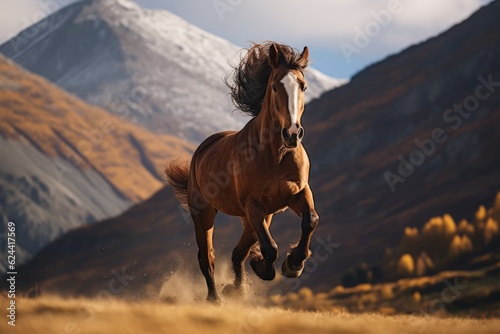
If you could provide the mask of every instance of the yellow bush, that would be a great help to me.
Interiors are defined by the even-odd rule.
[[[426,223],[422,229],[422,235],[426,238],[429,236],[433,235],[437,235],[441,233],[443,224],[443,221],[441,217],[433,217]]]
[[[444,233],[449,236],[455,234],[457,230],[455,222],[453,218],[449,214],[445,214],[443,217],[443,221]]]
[[[429,220],[424,226],[422,230],[423,236],[435,236],[439,235],[446,236],[453,236],[456,232],[457,228],[455,223],[453,219],[449,214],[446,214],[442,217],[434,217]]]
[[[419,291],[415,291],[412,296],[415,303],[420,303],[421,301],[421,293]]]
[[[475,215],[476,220],[477,222],[482,221],[486,218],[486,210],[484,206],[485,205],[481,205],[478,209],[478,210]]]
[[[488,218],[484,228],[484,239],[485,245],[489,244],[494,237],[498,235],[499,230],[498,223],[494,220],[492,218]]]
[[[463,235],[461,238],[458,234],[453,239],[450,245],[448,255],[450,259],[454,259],[458,258],[462,255],[470,252],[473,250],[472,243],[470,239],[467,235]]]
[[[409,254],[403,254],[399,260],[397,270],[398,275],[402,277],[408,277],[412,275],[414,271],[414,266],[415,268],[413,257]]]
[[[419,256],[417,260],[415,274],[418,276],[425,276],[429,271],[434,269],[434,264],[432,260],[427,254],[426,252],[422,252]]]
[[[469,223],[468,222],[468,221],[464,219],[462,220],[461,220],[458,226],[458,232],[461,234],[465,234],[469,236],[473,236],[475,232],[475,229],[473,225]]]
[[[472,252],[473,250],[473,245],[470,238],[468,236],[464,235],[463,237],[462,235],[462,248],[463,252]]]
[[[456,225],[453,219],[449,214],[446,214],[442,217],[433,217],[425,224],[422,230],[422,236],[421,240],[422,248],[433,258],[434,262],[442,262],[446,257],[448,253],[450,243],[457,231]]]
[[[416,264],[416,268],[415,272],[416,276],[423,276],[426,274],[427,270],[425,264],[421,258],[419,257],[417,260]]]
[[[386,280],[390,281],[401,277],[430,275],[430,273],[449,269],[453,262],[463,256],[474,252],[478,254],[489,244],[500,238],[500,191],[496,196],[493,206],[487,210],[484,205],[479,206],[471,223],[463,218],[457,226],[451,215],[447,214],[429,219],[420,231],[414,227],[406,227],[398,248],[392,249],[386,249],[380,267]]]
[[[417,238],[419,234],[419,232],[417,228],[415,227],[406,227],[405,229],[403,238],[406,237],[413,239]]]

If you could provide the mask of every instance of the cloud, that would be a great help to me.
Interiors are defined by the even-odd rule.
[[[205,2],[203,10],[199,10],[199,3],[192,0],[186,0],[165,6],[196,24],[221,36],[226,36],[233,40],[239,40],[241,44],[248,40],[263,40],[267,39],[292,40],[299,44],[314,41],[333,47],[344,40],[353,39],[355,27],[362,27],[372,19],[372,13],[386,10],[391,2],[400,3],[401,13],[395,16],[384,30],[384,34],[396,36],[395,44],[410,43],[435,34],[464,19],[487,1],[475,0],[338,0],[319,0],[307,2],[300,0],[225,0]],[[152,5],[155,1],[137,0],[137,2]],[[209,2],[212,8],[206,8]],[[161,6],[159,1],[156,5]]]
[[[18,1],[14,6],[11,2],[5,1],[0,2],[0,43],[5,41],[13,37],[22,29],[30,25],[31,21],[31,17],[39,8],[36,0],[27,0],[25,1]]]
[[[335,0],[317,0],[308,2],[301,0],[211,0],[202,2],[191,0],[163,2],[158,0],[135,0],[140,4],[155,8],[164,8],[173,12],[202,28],[242,46],[248,45],[248,41],[274,40],[291,44],[299,48],[306,44],[324,52],[330,52],[330,59],[342,59],[341,43],[353,43],[357,29],[363,29],[374,20],[373,15],[389,9],[393,1],[400,3],[400,12],[392,16],[388,25],[381,28],[376,37],[371,39],[369,47],[364,48],[362,53],[356,55],[359,65],[366,64],[375,60],[436,35],[455,24],[465,19],[483,5],[492,0]]]

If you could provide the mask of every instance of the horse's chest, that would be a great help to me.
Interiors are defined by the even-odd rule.
[[[250,172],[246,175],[251,175],[245,183],[245,198],[249,197],[258,200],[268,212],[272,212],[279,211],[285,208],[289,205],[291,199],[305,188],[308,182],[308,169],[306,163],[298,163],[293,155],[288,155],[279,166],[274,166],[267,168],[260,168],[259,173],[252,173]]]
[[[307,181],[298,171],[295,173],[291,173],[287,175],[276,175],[266,178],[260,185],[259,190],[260,196],[264,202],[271,205],[278,202],[287,202],[292,197],[300,192],[306,186]]]
[[[262,187],[257,197],[259,201],[267,213],[273,213],[282,211],[286,209],[294,195],[298,194],[304,187],[300,182],[291,181],[275,180],[274,182],[270,182],[266,185]]]

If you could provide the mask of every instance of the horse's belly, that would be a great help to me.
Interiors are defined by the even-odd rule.
[[[217,202],[213,204],[211,203],[212,207],[213,206],[219,211],[227,215],[234,216],[243,217],[245,216],[245,212],[243,211],[239,205],[233,205],[228,201],[217,201]]]
[[[245,213],[239,202],[235,192],[231,189],[225,188],[221,188],[220,191],[216,194],[208,192],[208,195],[205,191],[204,196],[208,203],[219,211],[228,215],[241,217],[245,215]]]

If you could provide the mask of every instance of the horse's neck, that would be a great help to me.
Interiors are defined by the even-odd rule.
[[[248,143],[255,152],[256,149],[256,159],[259,159],[259,162],[269,165],[268,167],[279,164],[282,158],[282,151],[284,148],[281,137],[281,127],[278,121],[274,120],[271,116],[266,104],[264,104],[260,114],[248,124],[249,127],[246,135]]]

